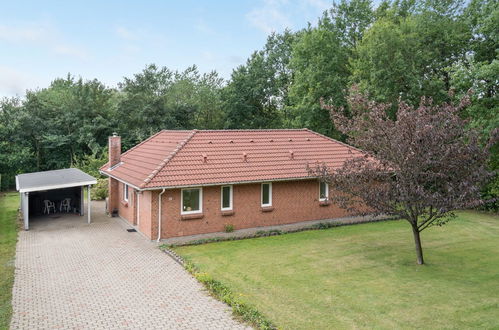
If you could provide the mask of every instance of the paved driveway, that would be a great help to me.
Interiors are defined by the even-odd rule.
[[[148,329],[230,329],[244,327],[231,318],[229,307],[205,294],[202,286],[179,265],[138,233],[127,233],[125,225],[120,219],[105,217],[102,203],[96,202],[94,208],[92,225],[85,224],[85,217],[69,216],[52,219],[40,219],[32,221],[30,232],[20,232],[16,255],[16,269],[13,293],[13,314],[11,328],[34,329],[85,329],[89,328],[112,329],[119,328]]]

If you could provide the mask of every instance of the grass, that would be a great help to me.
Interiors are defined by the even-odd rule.
[[[427,229],[422,234],[426,265],[416,266],[412,234],[409,225],[403,221],[372,223],[276,236],[194,246],[176,247],[175,251],[198,268],[226,286],[243,302],[254,307],[279,327],[289,329],[369,328],[499,328],[499,216],[475,212],[460,212],[457,219],[444,226]]]
[[[12,311],[11,301],[12,295],[12,287],[14,280],[14,265],[15,247],[17,239],[17,226],[16,222],[17,216],[17,211],[19,204],[19,197],[17,193],[0,193],[0,329],[5,329],[9,328]]]

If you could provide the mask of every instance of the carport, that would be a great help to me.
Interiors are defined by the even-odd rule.
[[[16,176],[16,187],[20,194],[21,205],[21,209],[23,216],[25,230],[29,230],[29,222],[30,216],[41,215],[46,211],[45,206],[45,201],[49,201],[55,206],[49,211],[58,212],[62,209],[61,203],[66,202],[65,212],[76,213],[83,217],[84,213],[84,188],[87,187],[87,222],[91,223],[91,212],[90,191],[91,185],[96,184],[97,180],[93,177],[76,168],[65,169],[21,174]]]

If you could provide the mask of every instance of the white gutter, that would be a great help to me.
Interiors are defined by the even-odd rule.
[[[81,186],[85,186],[97,184],[97,180],[93,180],[91,181],[75,182],[71,183],[43,186],[32,187],[30,188],[18,189],[18,191],[22,193],[26,192],[30,192],[46,190],[51,190],[65,188],[76,187]]]
[[[206,187],[213,186],[228,185],[251,184],[257,183],[280,182],[294,181],[309,180],[319,179],[319,177],[313,176],[306,177],[287,178],[277,179],[258,180],[240,181],[231,181],[214,183],[200,184],[187,185],[175,186],[161,186],[157,187],[145,188],[139,189],[142,191],[148,191],[166,189],[176,189],[198,187]]]
[[[137,186],[123,180],[118,178],[113,175],[112,175],[107,172],[100,170],[99,169],[99,173],[105,176],[110,177],[122,183],[126,184],[131,187],[137,190],[142,191],[145,189],[142,189]],[[156,190],[160,189],[162,188],[158,188]]]
[[[162,191],[158,196],[159,207],[158,214],[158,236],[157,241],[159,244],[161,237],[161,232],[162,214],[162,195],[166,190],[164,187]]]

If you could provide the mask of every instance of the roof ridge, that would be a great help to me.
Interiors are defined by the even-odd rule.
[[[259,131],[300,131],[309,130],[306,128],[281,128],[279,129],[263,128],[261,129],[214,129],[198,130],[198,132],[231,132],[240,131],[244,132]]]
[[[159,164],[144,181],[139,187],[139,188],[143,188],[162,170],[166,165],[191,139],[197,132],[198,130],[195,129],[191,131],[191,133],[184,140],[180,142],[174,150]],[[164,130],[160,131],[163,132]],[[189,130],[184,130],[187,131]]]
[[[323,138],[330,140],[347,147],[350,148],[354,149],[364,154],[366,153],[366,152],[356,147],[352,146],[348,144],[335,139],[322,134],[314,131],[307,128],[304,129],[307,130],[307,131]]]

